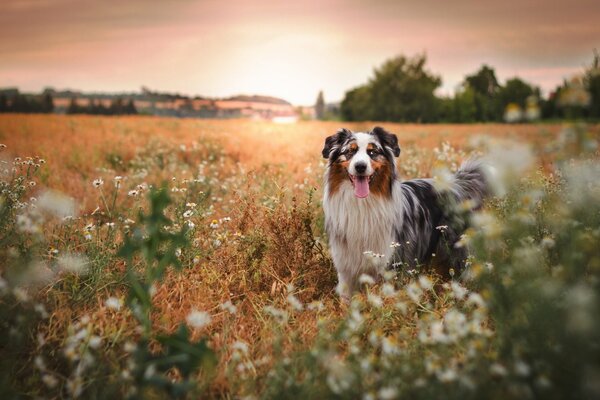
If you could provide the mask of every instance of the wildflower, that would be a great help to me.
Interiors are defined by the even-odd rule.
[[[433,288],[433,284],[431,280],[427,277],[423,275],[420,275],[418,279],[419,281],[419,285],[425,290],[430,290]]]
[[[195,227],[196,226],[195,223],[190,220],[188,220],[187,222],[186,220],[186,225],[187,225],[189,230],[193,230]]]
[[[210,324],[211,320],[211,316],[207,312],[195,310],[192,310],[186,318],[186,322],[193,328],[200,329]]]
[[[77,274],[84,274],[87,272],[88,264],[88,260],[84,257],[80,255],[74,254],[66,254],[58,257],[57,262],[58,266],[64,271]]]
[[[383,305],[383,301],[380,296],[370,293],[368,295],[368,300],[370,304],[374,307],[379,308]]]
[[[455,281],[452,281],[450,285],[452,290],[453,296],[458,300],[462,300],[468,292],[468,290]]]
[[[471,304],[476,306],[477,307],[482,308],[486,307],[486,304],[481,295],[477,293],[470,293],[467,300],[467,304],[471,305]]]
[[[340,394],[349,389],[354,379],[354,376],[350,368],[341,360],[337,358],[333,358],[327,361],[326,366],[328,372],[326,382],[330,389],[336,394]]]
[[[365,274],[364,273],[359,276],[359,283],[362,284],[372,285],[375,284],[375,281],[371,275]]]
[[[401,244],[397,242],[392,242],[390,246],[392,248],[397,248],[401,246]]]
[[[183,215],[184,218],[190,218],[193,214],[194,212],[192,210],[188,210],[184,212]]]
[[[186,207],[190,208],[194,208],[198,205],[197,204],[192,202],[188,202],[187,204],[186,202]]]
[[[121,300],[115,297],[110,297],[106,299],[105,303],[106,307],[113,310],[118,311],[121,309]]]
[[[507,375],[507,371],[505,367],[498,363],[495,363],[490,366],[490,373],[494,376],[502,377]]]
[[[128,192],[128,196],[133,197],[137,197],[139,195],[139,191],[137,190],[131,190]]]
[[[302,311],[303,309],[303,305],[301,301],[294,295],[290,293],[289,295],[288,293],[287,299],[288,303],[297,311]]]
[[[555,244],[555,242],[552,238],[548,237],[544,237],[541,242],[542,247],[546,248],[547,249],[553,248]]]
[[[20,288],[15,288],[14,290],[13,288],[13,293],[17,301],[24,303],[29,301],[29,296],[27,292],[24,289]]]
[[[394,297],[397,293],[393,285],[387,282],[382,285],[381,290],[382,295],[387,298],[392,297]]]
[[[67,216],[72,216],[76,214],[75,210],[76,208],[74,199],[59,192],[50,190],[43,193],[40,197],[37,203],[40,208],[55,215],[60,218],[63,218]]]
[[[27,184],[31,187],[32,187],[36,186],[36,182],[35,181],[31,181]]]
[[[451,382],[457,379],[458,375],[454,369],[449,368],[444,370],[438,371],[436,373],[437,378],[442,382]]]
[[[137,348],[136,344],[130,341],[127,341],[124,345],[124,351],[128,353],[133,353],[136,349]]]
[[[397,341],[394,337],[388,336],[384,337],[381,341],[381,347],[383,354],[390,355],[396,355],[400,353],[400,349]]]
[[[39,303],[37,303],[36,305],[35,303],[34,309],[41,317],[45,319],[46,318],[49,316],[44,305]]]
[[[122,176],[115,176],[113,179],[115,187],[118,188],[120,188],[123,178]]]
[[[238,351],[244,354],[247,354],[249,350],[249,347],[247,343],[243,341],[237,340],[232,344],[232,348],[234,351]]]
[[[217,220],[213,220],[210,225],[209,225],[211,229],[217,229],[219,226],[219,224]]]
[[[45,374],[42,376],[42,380],[45,385],[49,388],[53,388],[57,386],[58,384],[58,380],[53,375]]]
[[[237,307],[230,301],[232,300],[227,300],[227,301],[221,304],[220,305],[221,310],[226,311],[233,315],[234,314],[237,312]]]
[[[433,177],[433,185],[438,192],[441,193],[452,190],[455,180],[454,175],[447,168],[441,168],[433,171],[434,176]]]
[[[514,366],[515,372],[518,376],[526,377],[530,375],[531,369],[528,364],[521,360],[517,360],[519,361],[516,361]]]
[[[409,297],[413,302],[418,303],[420,300],[420,298],[423,293],[422,289],[414,282],[412,282],[406,287],[406,292]]]
[[[434,229],[441,231],[439,232],[443,233],[448,230],[448,225],[441,225],[439,226],[438,226]]]
[[[288,319],[288,314],[284,311],[275,307],[271,306],[266,306],[265,308],[264,306],[264,311],[270,314],[282,323],[286,323]]]
[[[102,342],[102,340],[99,336],[95,336],[95,335],[91,337],[88,343],[89,345],[92,349],[98,349],[100,346]]]
[[[42,357],[38,355],[38,356],[35,357],[34,362],[35,367],[41,371],[42,371],[46,370],[46,366],[44,361]]]
[[[398,394],[398,392],[396,388],[392,387],[384,387],[379,390],[378,394],[378,398],[382,400],[391,400],[397,398]]]
[[[113,222],[107,222],[105,225],[108,227],[106,228],[113,229],[115,227],[115,223]]]
[[[307,305],[307,308],[312,311],[321,311],[325,309],[325,308],[324,304],[320,301],[313,301]]]
[[[99,178],[96,178],[92,183],[94,188],[100,188],[104,183],[103,179]]]

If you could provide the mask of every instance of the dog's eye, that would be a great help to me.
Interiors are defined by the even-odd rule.
[[[367,153],[370,157],[374,157],[380,154],[379,150],[377,149],[369,149],[368,148]]]

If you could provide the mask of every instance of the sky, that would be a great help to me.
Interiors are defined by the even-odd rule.
[[[438,94],[452,94],[467,75],[474,73],[485,63],[495,68],[499,81],[518,76],[540,87],[545,94],[590,63],[595,49],[600,49],[600,0],[508,0],[489,2],[485,0],[330,0],[258,0],[254,1],[194,0],[0,0],[0,87],[18,86],[22,91],[40,91],[46,86],[104,92],[139,91],[142,85],[154,90],[215,97],[224,97],[240,94],[260,94],[280,97],[298,105],[314,104],[319,90],[323,90],[326,102],[340,101],[347,90],[367,82],[376,67],[388,59],[401,54],[408,56],[426,53],[428,70],[440,76],[443,82]]]

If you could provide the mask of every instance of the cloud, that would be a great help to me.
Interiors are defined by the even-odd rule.
[[[331,101],[341,98],[345,90],[365,82],[375,66],[395,55],[428,52],[430,70],[443,76],[445,90],[450,91],[468,73],[472,73],[484,62],[496,67],[500,77],[521,73],[545,87],[560,82],[563,73],[579,68],[591,58],[593,48],[600,45],[600,25],[596,21],[600,11],[600,2],[584,0],[552,4],[543,0],[490,2],[460,0],[441,2],[431,0],[409,1],[319,1],[285,2],[273,0],[251,1],[215,1],[103,0],[5,0],[0,3],[0,82],[35,91],[45,85],[77,87],[90,90],[133,90],[144,84],[159,89],[222,96],[244,91],[278,95],[297,103],[312,103],[320,88]]]

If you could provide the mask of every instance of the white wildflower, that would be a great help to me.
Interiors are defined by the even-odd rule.
[[[238,351],[244,354],[248,354],[249,348],[248,344],[246,342],[238,340],[237,340],[232,344],[232,348],[234,351]]]
[[[224,311],[226,311],[233,315],[234,314],[237,312],[237,307],[230,301],[232,300],[227,300],[227,301],[219,305],[220,309]]]
[[[44,374],[42,377],[42,380],[45,385],[49,388],[53,388],[57,386],[58,384],[59,383],[57,378],[56,378],[52,375],[48,374]]]
[[[396,399],[398,396],[398,392],[396,388],[392,387],[384,387],[379,390],[378,394],[378,398],[381,400],[389,400]]]
[[[105,306],[110,309],[118,311],[121,309],[122,303],[121,305],[121,300],[115,297],[108,297],[105,302]]]
[[[419,303],[421,297],[423,293],[422,289],[415,282],[411,282],[406,288],[406,292],[409,297],[413,302],[418,303]]]
[[[371,275],[365,274],[364,273],[359,276],[359,283],[362,284],[372,285],[375,284],[375,281]]]
[[[193,210],[187,210],[183,213],[183,217],[185,218],[189,218],[194,214]]]
[[[468,290],[455,281],[452,281],[450,285],[453,293],[453,296],[458,300],[462,300],[468,292]]]
[[[505,367],[498,363],[495,363],[490,366],[490,373],[494,376],[502,377],[507,375],[507,371]]]
[[[432,290],[433,288],[433,283],[427,276],[421,275],[420,275],[418,279],[420,287],[424,289],[425,290]]]
[[[60,269],[67,272],[78,274],[83,274],[87,273],[89,263],[87,259],[83,256],[75,254],[65,254],[57,257],[57,263]]]
[[[100,346],[102,342],[102,341],[101,337],[95,335],[91,337],[88,342],[89,346],[93,349],[98,349]]]
[[[195,310],[192,310],[186,318],[186,322],[193,328],[200,329],[210,324],[211,320],[211,316],[207,312]]]
[[[98,188],[103,185],[104,185],[104,183],[103,179],[99,178],[96,179],[92,182],[94,188]]]
[[[297,311],[302,311],[303,309],[303,305],[301,301],[294,295],[290,293],[289,295],[288,293],[287,299],[288,303]]]
[[[76,215],[76,207],[74,199],[57,191],[48,190],[41,195],[37,203],[38,207],[60,218],[64,218],[68,216],[72,216]]]
[[[477,293],[470,293],[467,300],[467,304],[471,305],[475,305],[477,307],[482,308],[486,307],[486,304],[481,295]]]

